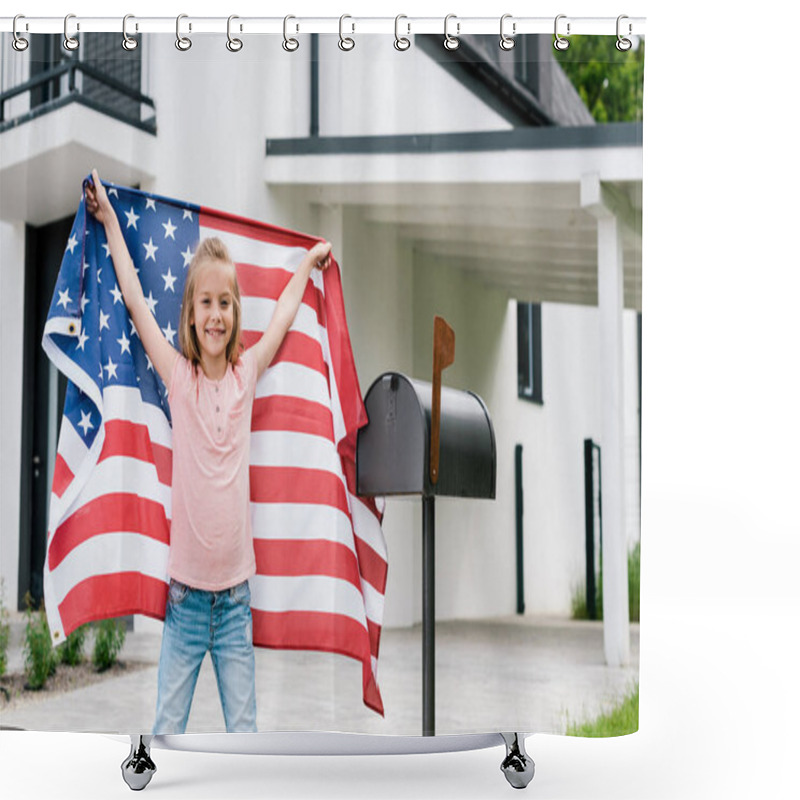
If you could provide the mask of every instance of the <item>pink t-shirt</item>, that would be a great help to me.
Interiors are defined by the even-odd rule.
[[[194,369],[190,361],[182,356],[177,357],[173,368],[168,399],[172,417],[173,441],[172,491],[172,518],[168,570],[170,577],[192,587],[216,592],[231,587],[256,574],[249,500],[249,468],[251,417],[257,374],[257,360],[245,351],[240,357],[235,368],[229,364],[225,375],[219,382],[208,379],[200,366]]]

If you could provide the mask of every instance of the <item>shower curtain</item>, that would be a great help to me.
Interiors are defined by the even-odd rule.
[[[264,430],[290,430],[277,451],[272,437],[251,469],[251,515],[259,570],[252,580],[258,730],[317,730],[416,736],[422,732],[423,563],[421,497],[359,497],[355,481],[358,431],[368,424],[362,397],[386,371],[431,382],[433,317],[444,317],[455,333],[455,362],[442,375],[444,386],[481,397],[494,427],[495,498],[438,497],[435,555],[436,735],[509,730],[618,736],[638,728],[638,615],[640,518],[642,111],[644,37],[575,35],[556,20],[556,35],[517,34],[510,19],[498,34],[465,33],[453,17],[436,33],[417,33],[398,17],[392,34],[363,34],[345,17],[336,33],[309,34],[287,19],[282,37],[250,35],[229,19],[227,35],[198,33],[140,34],[135,49],[120,48],[121,34],[71,31],[80,46],[68,50],[59,34],[29,34],[30,47],[17,52],[8,33],[2,40],[2,275],[18,336],[2,341],[19,399],[2,423],[17,456],[4,456],[3,576],[3,606],[9,613],[2,724],[25,729],[128,733],[151,730],[168,574],[170,408],[120,303],[98,226],[84,210],[83,181],[94,166],[114,190],[112,201],[159,326],[174,335],[186,267],[205,225],[228,239],[242,287],[245,330],[264,330],[278,291],[313,241],[329,240],[336,264],[308,293],[286,350],[260,384],[264,424],[253,418],[253,443]],[[108,411],[125,357],[148,474],[102,444],[133,419]],[[205,660],[186,730],[199,733],[225,730],[212,665]],[[147,498],[152,515],[133,525],[122,496]],[[280,476],[284,494],[253,488],[261,468]],[[96,527],[98,494],[112,508],[112,527]],[[74,367],[83,338],[98,354],[91,366]],[[624,723],[590,726],[619,707],[628,710]],[[111,642],[111,667],[100,671],[97,649]],[[99,477],[104,461],[116,472],[114,493]],[[55,570],[66,563],[68,577],[54,586]],[[335,499],[314,493],[327,480]],[[37,658],[46,673],[35,690]]]

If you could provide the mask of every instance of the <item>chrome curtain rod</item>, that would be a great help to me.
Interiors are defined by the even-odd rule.
[[[180,28],[187,34],[225,34],[232,30],[238,35],[269,34],[283,36],[287,29],[292,35],[313,33],[340,34],[343,26],[347,33],[394,35],[398,29],[403,34],[449,34],[453,36],[479,34],[500,34],[501,26],[504,34],[511,37],[523,34],[553,34],[555,30],[563,36],[586,34],[617,36],[619,21],[618,17],[572,17],[562,14],[557,17],[516,17],[509,15],[490,17],[427,17],[408,16],[388,17],[366,17],[346,15],[342,17],[306,17],[302,16],[274,17],[225,16],[217,17],[204,17],[181,15]],[[123,17],[90,17],[70,14],[68,20],[69,34],[76,35],[87,33],[123,31]],[[20,16],[17,17],[16,30],[19,35],[65,33],[65,17]],[[139,17],[127,14],[125,25],[128,34],[155,33],[176,33],[176,17]],[[622,15],[623,28],[621,32],[624,36],[644,35],[646,17]],[[0,32],[13,32],[15,17],[4,16],[0,18]]]

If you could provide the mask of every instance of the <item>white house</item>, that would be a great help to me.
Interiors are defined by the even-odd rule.
[[[132,53],[121,50],[119,34],[86,34],[74,55],[60,49],[61,36],[35,36],[26,53],[16,53],[5,33],[0,43],[2,106],[0,132],[0,273],[3,295],[0,493],[2,500],[0,551],[6,604],[19,606],[26,591],[40,592],[47,505],[63,388],[41,349],[41,328],[83,178],[95,165],[105,179],[316,234],[331,240],[342,271],[349,326],[362,392],[389,368],[430,381],[433,315],[446,318],[456,333],[456,363],[444,373],[444,385],[478,392],[491,412],[497,443],[496,500],[440,500],[437,506],[436,611],[440,619],[508,616],[517,610],[515,447],[522,445],[524,613],[569,615],[572,591],[585,575],[584,439],[592,439],[602,447],[602,481],[606,657],[611,664],[628,660],[626,551],[639,538],[639,476],[642,124],[595,125],[554,59],[547,37],[520,37],[513,51],[502,53],[493,37],[465,37],[458,51],[446,51],[439,37],[415,36],[408,52],[396,52],[389,37],[363,36],[351,52],[340,52],[337,36],[301,37],[298,52],[288,53],[271,37],[249,37],[240,53],[227,52],[223,37],[197,37],[190,51],[178,52],[170,35],[151,35]],[[409,626],[421,618],[421,514],[419,498],[388,500],[384,526],[389,551],[386,626]]]

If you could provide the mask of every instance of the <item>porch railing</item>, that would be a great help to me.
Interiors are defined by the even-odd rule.
[[[149,97],[84,62],[75,60],[66,62],[38,74],[34,77],[0,94],[0,133],[72,103],[76,102],[150,133],[156,133],[155,106],[154,101]],[[31,93],[39,89],[46,91],[47,86],[61,80],[66,75],[66,93],[54,98],[39,103],[11,119],[6,119],[6,103],[13,98],[26,93]],[[125,97],[137,104],[138,115],[127,113],[100,101],[86,93],[78,76],[79,72],[110,89],[118,96]],[[152,109],[152,115],[142,120],[142,106]]]

